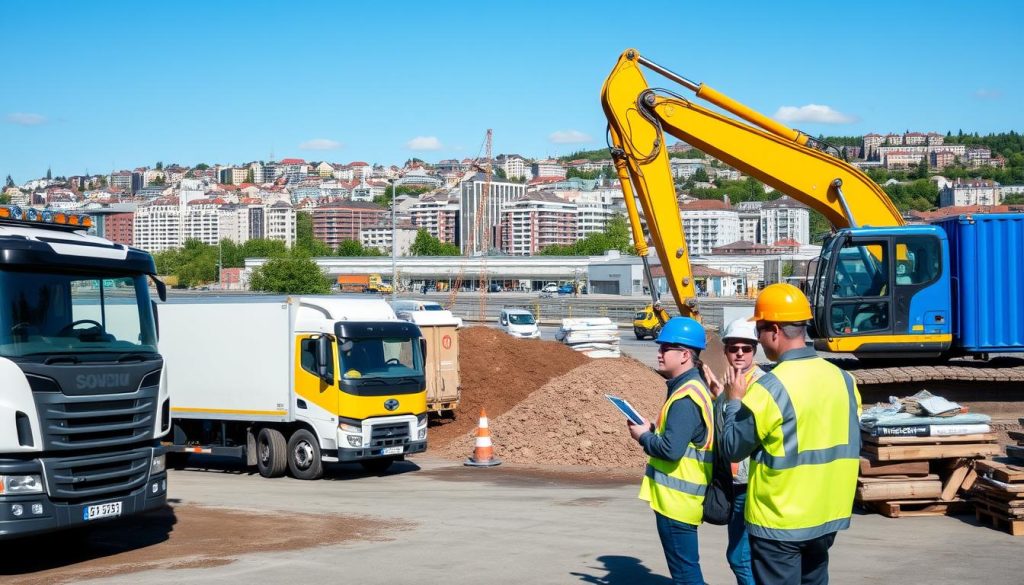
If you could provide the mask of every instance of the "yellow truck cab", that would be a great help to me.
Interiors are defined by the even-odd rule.
[[[324,462],[357,462],[378,473],[408,455],[427,449],[427,414],[422,333],[414,323],[399,320],[383,298],[305,297],[252,297],[237,299],[185,299],[161,305],[160,341],[168,363],[173,442],[168,447],[168,452],[240,456],[267,478],[283,475],[287,470],[298,479],[316,479],[322,475]]]
[[[653,339],[659,334],[662,325],[655,314],[652,306],[648,305],[643,310],[639,311],[634,315],[633,328],[636,339],[639,340],[649,336]]]

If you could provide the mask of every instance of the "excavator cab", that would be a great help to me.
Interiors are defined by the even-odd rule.
[[[902,354],[918,357],[937,357],[945,353],[951,345],[951,305],[949,275],[940,268],[948,263],[948,243],[944,231],[934,226],[912,226],[896,228],[854,228],[840,230],[823,245],[811,299],[814,307],[814,335],[816,348],[824,351],[853,353],[859,357],[896,357]]]

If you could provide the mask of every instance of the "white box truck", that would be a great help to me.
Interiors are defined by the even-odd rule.
[[[447,310],[436,310],[431,308],[424,310],[396,310],[396,314],[401,318],[413,322],[419,327],[425,343],[425,366],[427,401],[428,410],[438,415],[454,417],[461,397],[461,388],[459,356],[460,349],[458,331],[463,321]],[[397,308],[402,301],[398,301],[392,305]]]
[[[427,417],[423,349],[420,331],[415,324],[399,320],[384,299],[332,297],[250,297],[235,299],[173,299],[161,306],[161,348],[170,363],[178,364],[168,382],[172,405],[172,444],[168,445],[168,452],[241,456],[265,477],[278,477],[288,471],[298,479],[316,479],[322,475],[324,462],[358,462],[371,471],[382,471],[407,455],[424,451],[427,445]]]

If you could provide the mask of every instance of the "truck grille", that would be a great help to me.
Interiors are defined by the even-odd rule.
[[[43,464],[50,495],[55,500],[69,503],[125,496],[145,485],[148,477],[152,459],[152,448],[143,448],[124,453],[60,459],[44,459]]]
[[[409,424],[405,422],[399,423],[392,423],[373,425],[371,433],[371,448],[376,448],[392,446],[403,445],[409,442]]]
[[[99,397],[69,397],[62,394],[36,394],[37,405],[41,414],[45,449],[80,449],[106,447],[128,444],[151,437],[153,432],[158,388],[148,389],[143,388],[133,399],[111,399],[107,396]]]

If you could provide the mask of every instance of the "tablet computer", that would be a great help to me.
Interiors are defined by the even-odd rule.
[[[608,394],[604,396],[614,405],[634,424],[643,424],[643,420],[641,416],[629,402],[620,397]]]

